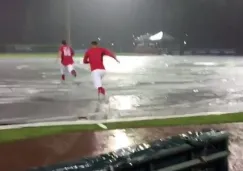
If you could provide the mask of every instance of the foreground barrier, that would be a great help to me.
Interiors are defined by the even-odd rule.
[[[118,151],[98,156],[98,157],[82,159],[78,161],[70,163],[57,164],[57,165],[31,169],[30,171],[101,171],[210,171],[228,171],[228,137],[228,133],[214,130],[204,130],[200,132],[191,132],[172,137],[162,140],[158,140],[149,144],[142,144],[137,146],[119,150]]]

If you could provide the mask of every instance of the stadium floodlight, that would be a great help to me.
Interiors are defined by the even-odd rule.
[[[150,36],[149,40],[150,39],[152,41],[158,41],[162,39],[164,34],[163,33],[162,31],[154,35]]]

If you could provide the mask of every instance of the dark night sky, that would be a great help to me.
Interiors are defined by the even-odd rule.
[[[101,36],[103,41],[113,41],[118,42],[126,48],[132,45],[132,34],[138,35],[146,33],[155,33],[162,30],[178,38],[185,33],[189,35],[187,40],[190,47],[204,47],[221,48],[226,47],[230,48],[235,47],[241,47],[243,43],[243,1],[239,0],[70,0],[71,10],[72,41],[76,46],[80,44],[87,43],[91,40]],[[1,27],[0,26],[1,35],[0,44],[22,43],[45,44],[55,44],[66,37],[65,26],[66,18],[65,7],[66,5],[65,0],[0,0],[0,9],[1,13],[0,17]]]

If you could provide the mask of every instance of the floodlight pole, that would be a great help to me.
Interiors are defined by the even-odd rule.
[[[66,37],[67,35],[67,40],[70,45],[72,44],[71,39],[71,23],[70,8],[70,0],[65,0],[66,2],[66,35],[67,33]]]

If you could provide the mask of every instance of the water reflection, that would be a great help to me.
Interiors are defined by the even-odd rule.
[[[115,130],[113,133],[114,138],[111,140],[110,138],[110,142],[107,142],[111,145],[109,146],[112,146],[112,149],[117,150],[123,148],[125,148],[129,146],[133,145],[133,141],[132,141],[131,137],[128,137],[125,131],[126,130]]]
[[[205,66],[217,66],[217,63],[211,62],[195,62],[194,65]]]
[[[117,96],[110,97],[109,101],[110,103],[110,108],[120,110],[135,110],[138,105],[139,107],[139,101],[140,101],[139,97],[132,95],[130,95],[124,96],[119,95]]]

